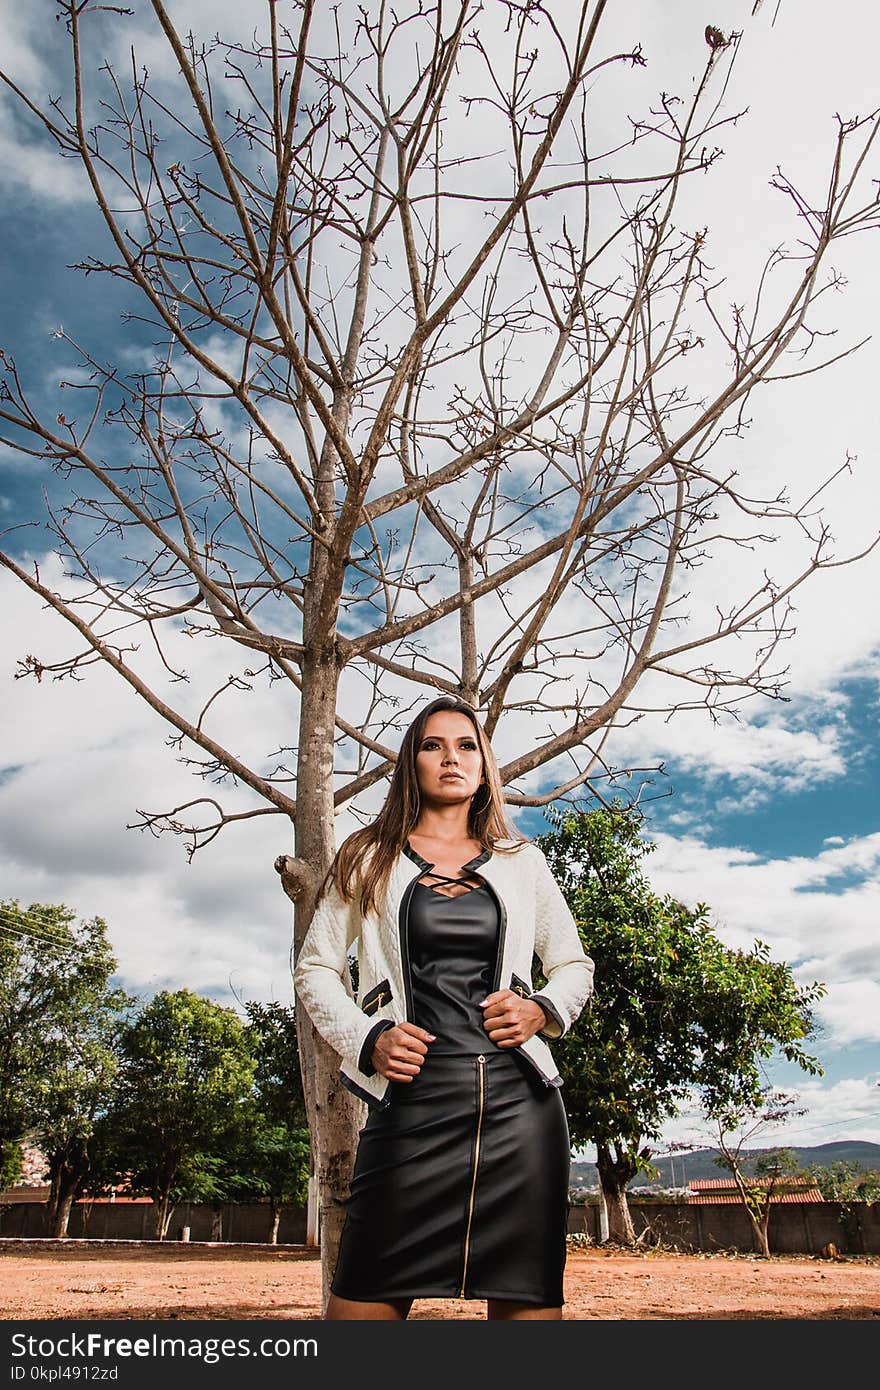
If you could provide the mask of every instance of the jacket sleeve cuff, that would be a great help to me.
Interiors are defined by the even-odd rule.
[[[545,995],[539,994],[533,994],[529,997],[542,1008],[547,1018],[547,1023],[545,1028],[539,1030],[539,1036],[551,1039],[557,1039],[565,1033],[565,1024],[557,1009]]]
[[[358,1068],[364,1075],[371,1076],[375,1075],[375,1068],[372,1064],[371,1059],[372,1053],[379,1035],[388,1028],[395,1026],[393,1020],[387,1019],[380,1019],[369,1031],[362,1045],[358,1059]]]

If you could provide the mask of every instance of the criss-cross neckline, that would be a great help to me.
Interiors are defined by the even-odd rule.
[[[463,884],[469,878],[477,877],[471,871],[486,862],[492,855],[491,849],[485,849],[461,866],[462,877],[457,878],[436,870],[434,865],[422,857],[407,840],[403,847],[404,854],[418,864],[422,871],[418,878],[416,886],[421,886],[436,895],[453,901],[486,886],[480,882],[468,885],[464,892],[450,893],[421,881],[427,877],[439,879],[451,884]]]
[[[467,876],[463,878],[450,876],[433,871],[426,875],[420,876],[417,885],[436,895],[452,901],[467,896],[472,893],[486,886],[481,882],[467,882]],[[455,893],[446,892],[440,887],[423,881],[425,877],[437,878],[448,884],[464,885],[464,891]]]

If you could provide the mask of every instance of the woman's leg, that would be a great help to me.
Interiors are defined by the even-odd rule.
[[[346,1299],[331,1293],[323,1320],[406,1320],[411,1307],[412,1299],[402,1299],[385,1302],[374,1302]]]
[[[545,1307],[531,1304],[499,1299],[488,1299],[487,1304],[487,1320],[562,1320],[562,1307]]]

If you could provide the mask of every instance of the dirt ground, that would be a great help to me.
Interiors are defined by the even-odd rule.
[[[118,1245],[73,1242],[51,1247],[17,1243],[0,1248],[0,1319],[318,1319],[320,1312],[320,1263],[314,1254],[295,1247],[271,1247]],[[684,1255],[653,1251],[638,1255],[614,1250],[572,1250],[566,1264],[564,1318],[574,1320],[802,1319],[843,1320],[880,1318],[880,1257],[826,1260],[809,1257],[774,1257],[767,1261],[732,1255]],[[422,1299],[413,1303],[412,1320],[484,1320],[486,1302]]]

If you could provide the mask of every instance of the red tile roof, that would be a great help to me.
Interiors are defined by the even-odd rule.
[[[689,1185],[689,1204],[730,1204],[740,1202],[741,1198],[732,1178],[692,1180]],[[771,1195],[771,1204],[782,1203],[812,1203],[825,1201],[812,1178],[792,1178],[778,1180],[782,1190]],[[768,1177],[747,1179],[750,1185],[768,1188],[773,1180]]]

